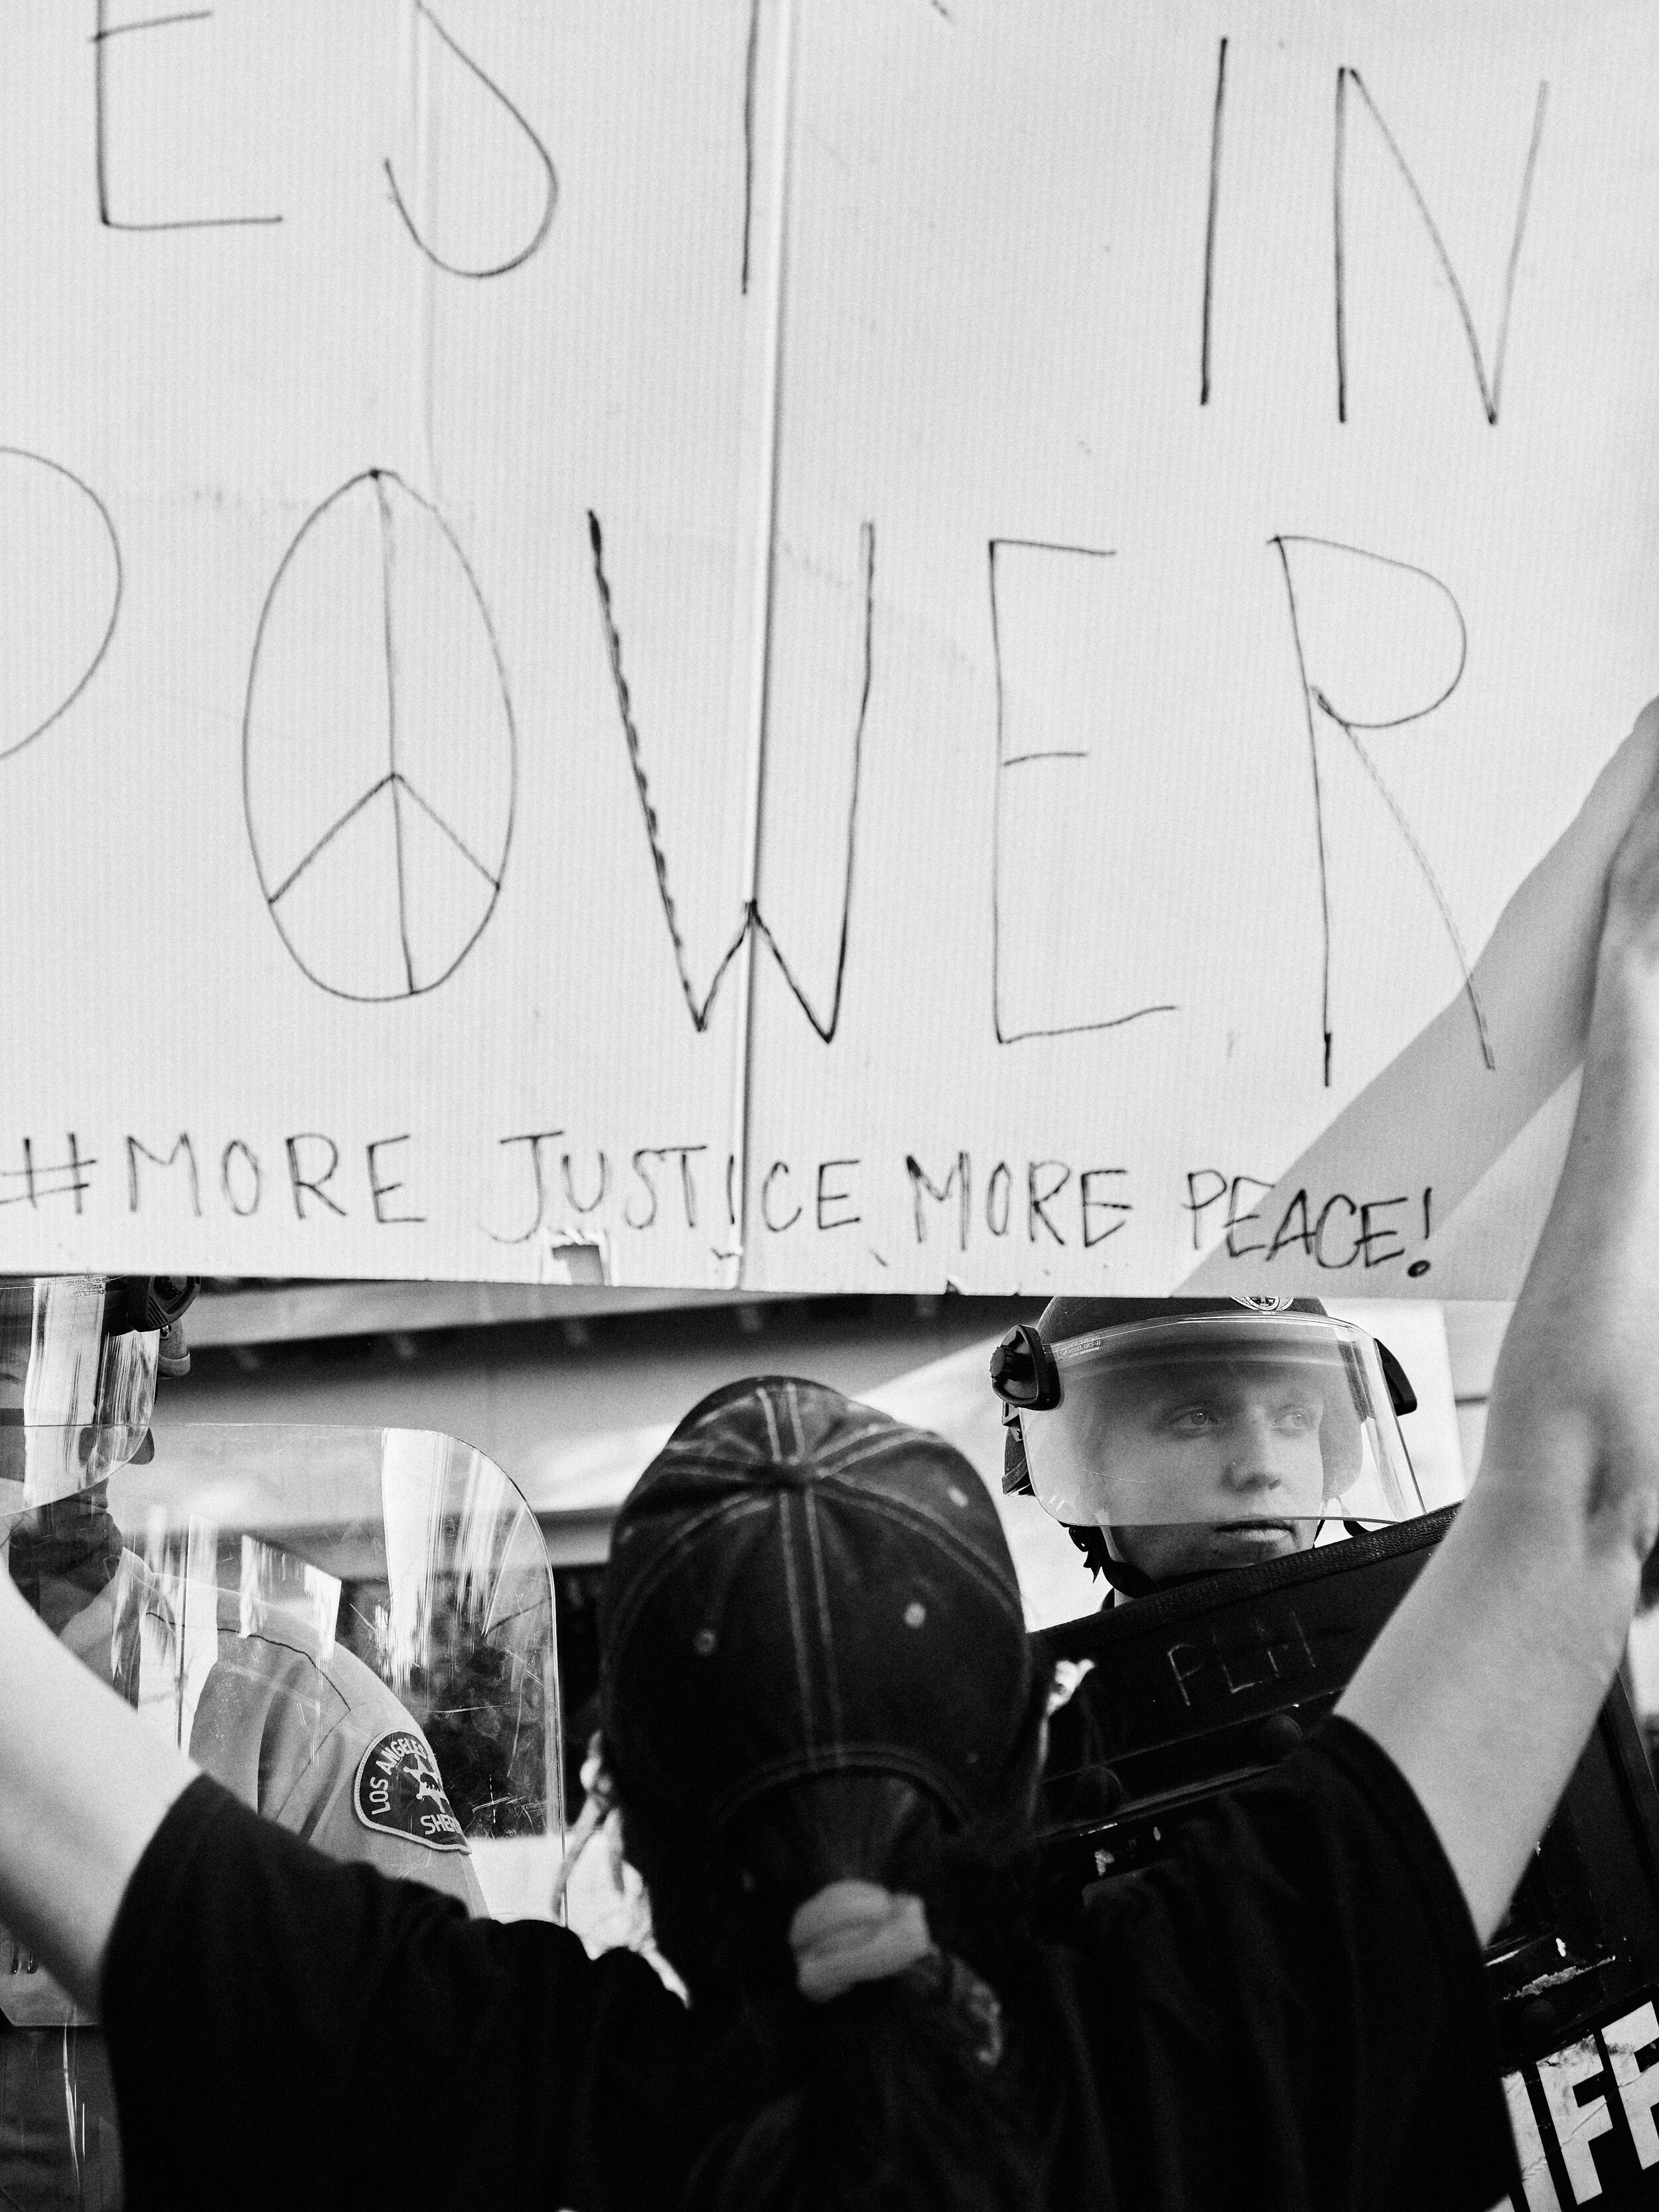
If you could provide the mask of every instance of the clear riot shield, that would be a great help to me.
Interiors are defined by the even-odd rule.
[[[154,1728],[250,1806],[337,1857],[363,1861],[458,1897],[473,1914],[526,1909],[526,1877],[545,1889],[557,1861],[562,1810],[553,1590],[539,1528],[501,1469],[471,1447],[434,1431],[183,1425],[147,1437],[93,1429],[43,1430],[0,1426],[0,1540],[12,1577],[52,1630]],[[9,1934],[0,1929],[0,2204],[105,2212],[123,2202],[113,2094],[99,2029]]]

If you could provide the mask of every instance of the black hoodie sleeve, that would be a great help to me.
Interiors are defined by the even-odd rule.
[[[653,2067],[659,2059],[672,2079],[682,2009],[643,1961],[624,1952],[591,1960],[576,1936],[548,1923],[471,1921],[459,1904],[422,1886],[331,1860],[251,1812],[204,1776],[178,1799],[141,1861],[121,1905],[103,1972],[103,2012],[117,2093],[130,2205],[243,2208],[554,2205],[596,2203],[592,2173],[605,2140],[648,2150]]]

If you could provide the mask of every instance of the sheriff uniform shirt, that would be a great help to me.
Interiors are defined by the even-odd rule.
[[[135,2212],[151,2205],[568,2207],[580,2212],[672,2212],[701,2145],[692,2102],[697,2021],[631,1954],[589,1958],[575,1936],[550,1924],[477,1923],[428,1891],[322,1861],[202,1778],[173,1807],[135,1872],[112,1934],[102,1989]],[[1269,1778],[1191,1820],[1166,1860],[1103,1891],[1078,1947],[1043,1947],[1009,2038],[1052,2083],[1050,2203],[1110,2212],[1273,2207],[1274,2212],[1489,2212],[1515,2179],[1480,1950],[1455,1880],[1413,1794],[1381,1750],[1352,1725],[1334,1721]]]

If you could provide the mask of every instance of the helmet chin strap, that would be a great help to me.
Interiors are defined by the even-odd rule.
[[[1091,1575],[1103,1578],[1127,1599],[1139,1599],[1205,1579],[1228,1569],[1210,1567],[1154,1577],[1139,1566],[1116,1554],[1111,1548],[1109,1531],[1103,1527],[1066,1525],[1073,1544],[1083,1553]],[[1342,1517],[1342,1525],[1349,1536],[1363,1534],[1369,1525]],[[1339,1516],[1317,1516],[1319,1526]]]
[[[1155,1595],[1160,1588],[1171,1587],[1181,1582],[1200,1578],[1196,1576],[1173,1577],[1159,1583],[1132,1563],[1116,1556],[1110,1549],[1106,1530],[1097,1526],[1079,1527],[1067,1524],[1067,1532],[1074,1546],[1083,1553],[1092,1576],[1102,1577],[1127,1598],[1137,1598]]]

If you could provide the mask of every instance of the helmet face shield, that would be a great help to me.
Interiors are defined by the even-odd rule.
[[[1153,1532],[1184,1532],[1164,1547],[1199,1571],[1307,1548],[1327,1523],[1396,1522],[1424,1510],[1373,1339],[1349,1323],[1322,1315],[1240,1312],[1139,1322],[1053,1344],[1058,1403],[1019,1410],[1025,1462],[1036,1498],[1054,1519],[1072,1527],[1101,1526],[1131,1547],[1158,1549]]]
[[[0,1279],[0,1481],[22,1504],[45,1504],[102,1480],[139,1452],[149,1430],[155,1392],[160,1339],[155,1329],[105,1334],[107,1279],[98,1275]]]

